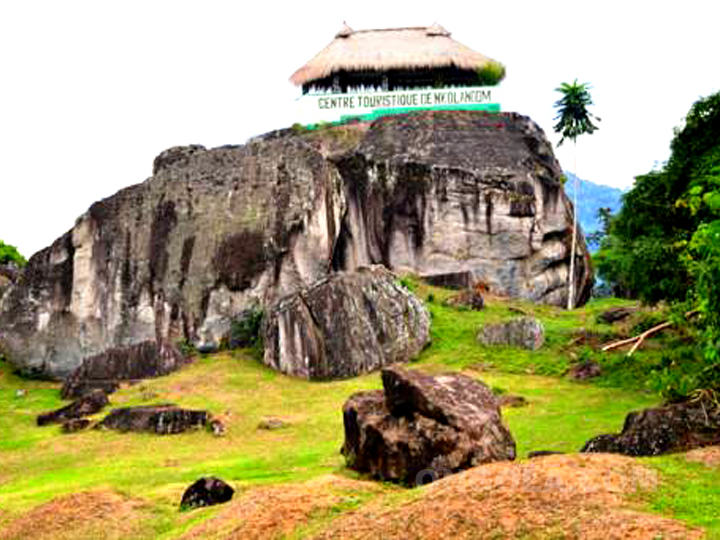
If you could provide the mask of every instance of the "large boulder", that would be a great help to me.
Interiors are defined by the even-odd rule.
[[[245,310],[265,310],[277,300],[336,271],[351,271],[374,263],[423,275],[468,275],[489,285],[491,293],[560,305],[566,302],[572,210],[560,184],[561,170],[542,131],[530,119],[513,113],[489,114],[467,111],[440,111],[379,119],[370,126],[353,126],[352,144],[322,145],[323,133],[303,134],[287,130],[237,146],[209,149],[197,146],[172,148],[156,157],[151,178],[92,205],[71,230],[31,258],[15,285],[0,300],[0,348],[23,373],[65,379],[87,357],[146,341],[188,341],[204,352],[217,349],[228,337],[233,319]],[[581,240],[576,275],[576,306],[586,299],[592,283],[588,253]]]
[[[221,479],[212,476],[208,477],[203,477],[199,479],[185,490],[179,507],[183,510],[187,510],[200,507],[212,506],[230,501],[234,494],[234,489]]]
[[[333,379],[350,377],[394,363],[407,361],[419,354],[430,340],[430,315],[420,300],[400,284],[391,272],[379,265],[352,272],[339,272],[280,300],[266,315],[263,330],[265,351],[263,362],[281,372],[310,379]]]
[[[159,434],[174,434],[203,427],[209,422],[210,416],[207,411],[183,409],[171,404],[131,407],[113,409],[96,427],[111,429],[123,432],[149,432]]]
[[[693,448],[720,443],[720,409],[713,401],[698,401],[672,404],[661,407],[651,408],[628,414],[621,433],[599,435],[586,442],[581,452],[619,453],[631,456],[651,456],[689,450]]]
[[[503,423],[497,399],[485,384],[460,374],[451,374],[434,377],[393,367],[382,370],[383,390],[360,392],[350,397],[343,407],[345,439],[342,451],[349,467],[378,478],[408,484],[421,483],[488,462],[514,459],[516,454],[514,439]]]
[[[102,389],[109,394],[117,390],[121,382],[137,382],[143,379],[166,375],[178,369],[188,361],[176,346],[166,343],[157,343],[153,341],[147,341],[130,346],[109,349],[102,353],[85,359],[82,363],[65,381],[62,390],[62,398],[69,399],[78,397],[94,389]]]
[[[70,404],[57,410],[41,414],[37,418],[37,425],[41,426],[54,423],[63,423],[94,414],[102,410],[109,402],[106,393],[101,389],[96,389],[85,394],[74,401]]]

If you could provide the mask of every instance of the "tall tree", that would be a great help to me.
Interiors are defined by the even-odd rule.
[[[561,134],[560,147],[566,139],[572,140],[574,147],[574,164],[573,231],[572,238],[570,268],[568,280],[568,295],[567,308],[571,310],[574,306],[575,288],[575,263],[577,239],[577,201],[579,186],[577,168],[577,158],[576,141],[578,136],[585,134],[591,134],[598,129],[597,125],[593,124],[593,120],[601,120],[588,111],[588,107],[593,104],[591,96],[589,91],[591,87],[588,83],[578,83],[577,79],[572,83],[562,83],[556,90],[563,95],[554,105],[557,111],[555,119],[557,123],[554,127],[555,131]]]

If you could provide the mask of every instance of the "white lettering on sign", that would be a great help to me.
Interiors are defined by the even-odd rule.
[[[386,109],[401,108],[434,109],[453,108],[467,106],[472,108],[482,105],[498,104],[498,87],[464,87],[427,90],[417,90],[344,94],[306,94],[298,98],[304,123],[339,120],[343,116],[362,116]]]

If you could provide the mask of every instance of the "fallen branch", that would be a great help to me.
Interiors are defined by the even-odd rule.
[[[670,321],[666,321],[647,330],[636,336],[612,343],[607,345],[601,349],[604,352],[621,347],[630,343],[634,343],[633,347],[630,350],[627,355],[629,357],[638,349],[645,339],[673,325],[674,323]],[[684,317],[689,318],[699,313],[699,310],[693,310],[686,313]]]
[[[618,348],[631,343],[635,343],[631,350],[629,351],[628,356],[632,355],[646,338],[674,324],[673,322],[667,321],[651,328],[636,336],[609,344],[602,348],[603,352]]]

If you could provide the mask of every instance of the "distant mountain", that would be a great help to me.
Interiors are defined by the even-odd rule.
[[[583,231],[586,235],[600,229],[601,224],[598,218],[598,209],[606,207],[611,209],[612,213],[617,213],[622,206],[621,197],[623,193],[621,189],[605,185],[595,183],[585,180],[579,179],[578,216]],[[564,188],[571,201],[573,198],[575,176],[566,170],[564,173],[567,178]]]

